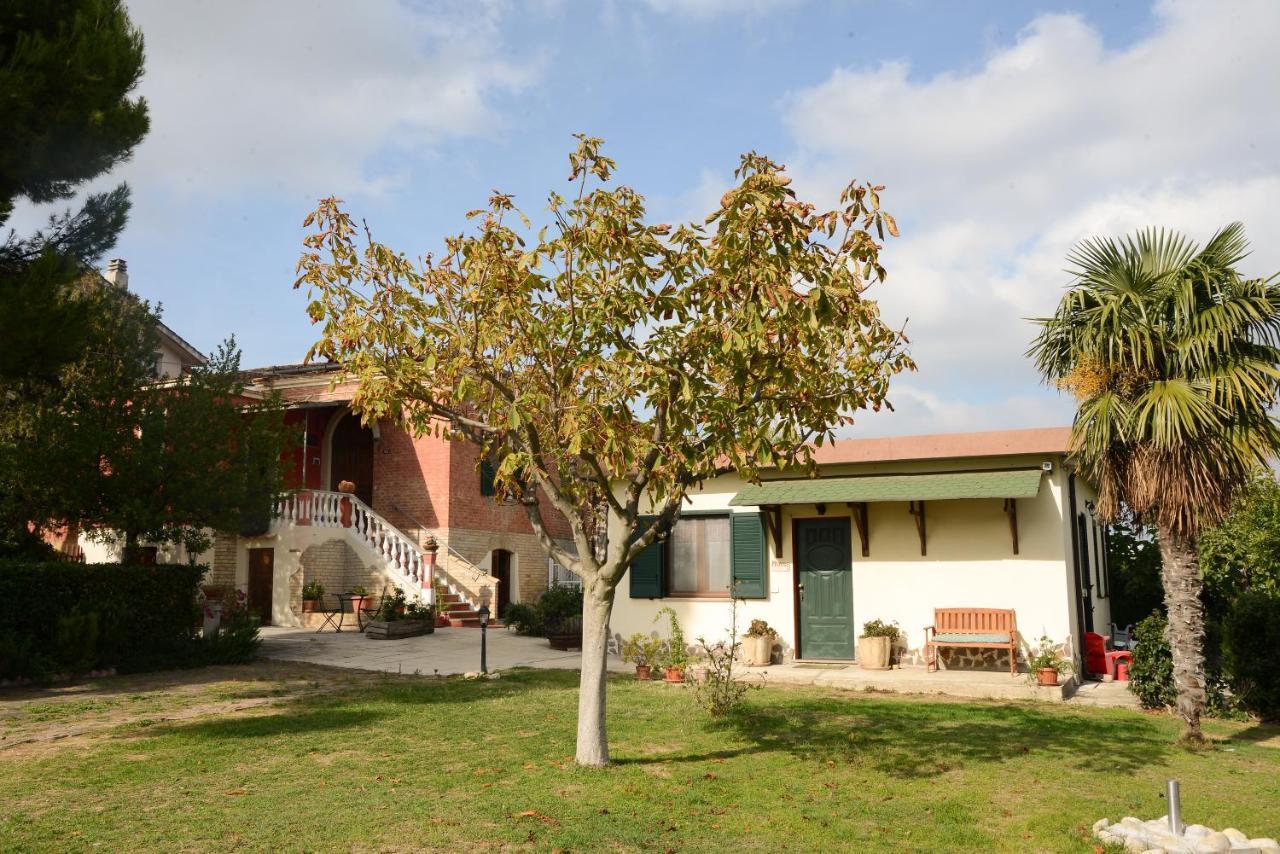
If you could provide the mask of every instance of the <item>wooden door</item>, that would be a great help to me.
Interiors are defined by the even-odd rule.
[[[853,659],[855,634],[853,625],[851,552],[850,547],[850,518],[842,517],[829,519],[796,520],[794,532],[796,540],[796,584],[799,658],[805,659]]]
[[[251,610],[258,613],[262,625],[271,625],[272,603],[272,592],[274,580],[274,548],[251,548],[249,554],[248,605]]]
[[[500,619],[504,617],[511,600],[511,593],[510,589],[511,577],[510,567],[512,554],[508,551],[499,549],[493,552],[491,560],[491,573],[497,581],[495,586],[496,612],[493,617]]]
[[[331,439],[330,461],[331,460],[329,489],[336,490],[340,481],[347,480],[356,484],[355,495],[368,505],[372,506],[374,458],[374,442],[371,430],[362,426],[357,416],[347,412],[342,418],[334,430]]]

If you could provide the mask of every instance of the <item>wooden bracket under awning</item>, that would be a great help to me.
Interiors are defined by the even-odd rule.
[[[869,535],[867,502],[849,502],[848,506],[851,511],[854,523],[859,535],[861,543],[861,553],[863,557],[869,557]]]
[[[781,507],[777,505],[761,506],[764,524],[773,541],[775,556],[781,557],[782,551],[782,538]]]
[[[921,501],[909,501],[909,513],[915,517],[916,525],[918,533],[920,545],[920,552],[922,556],[927,556],[926,539],[926,524],[925,503],[922,499]]]
[[[1017,517],[1016,499],[1006,498],[1004,501],[1004,510],[1008,514],[1012,543],[1013,555],[1019,555],[1019,535]]]

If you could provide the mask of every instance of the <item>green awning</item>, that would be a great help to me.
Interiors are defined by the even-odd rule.
[[[896,502],[992,498],[1033,498],[1039,493],[1042,472],[1039,468],[997,471],[940,473],[910,475],[818,477],[813,479],[775,480],[745,486],[729,503],[734,506],[750,506],[796,504],[831,504],[847,502]]]

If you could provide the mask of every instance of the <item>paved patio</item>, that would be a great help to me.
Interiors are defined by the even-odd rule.
[[[920,666],[883,671],[864,671],[855,664],[801,663],[742,669],[745,679],[773,684],[825,686],[843,690],[942,695],[971,699],[1026,700],[1137,708],[1137,702],[1124,683],[1091,682],[1055,688],[1040,688],[1027,684],[1025,673],[1013,678],[1007,672],[958,670],[928,673]],[[267,627],[262,630],[263,657],[380,672],[432,675],[456,675],[479,670],[480,630],[475,628],[438,628],[433,634],[397,640],[372,640],[355,631],[336,632]],[[579,669],[580,651],[553,651],[544,639],[519,636],[501,627],[488,632],[488,667],[494,671],[517,667]],[[617,672],[631,672],[632,667],[611,655],[608,668]]]
[[[480,630],[476,628],[437,628],[433,634],[394,640],[373,640],[353,630],[317,632],[313,629],[263,627],[261,634],[263,641],[260,655],[271,659],[301,661],[339,667],[395,673],[433,675],[454,675],[480,670]],[[487,657],[489,670],[494,671],[517,667],[579,669],[581,654],[578,650],[564,652],[551,649],[545,639],[519,636],[501,627],[487,632]],[[628,671],[632,668],[611,657],[610,670]]]
[[[1137,700],[1127,689],[1126,684],[1117,682],[1105,683],[1089,681],[1077,686],[1074,681],[1052,688],[1044,688],[1029,684],[1025,672],[1012,677],[1007,671],[957,670],[941,670],[931,673],[921,666],[908,666],[885,671],[863,670],[855,664],[801,662],[747,669],[746,678],[768,684],[792,684],[824,686],[845,690],[940,695],[970,699],[1027,700],[1043,702],[1064,702],[1134,708],[1138,708]]]

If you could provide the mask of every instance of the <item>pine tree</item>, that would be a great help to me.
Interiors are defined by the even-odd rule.
[[[0,230],[6,225],[19,199],[45,204],[71,198],[81,186],[126,160],[147,132],[149,124],[145,100],[131,96],[143,72],[143,40],[119,0],[8,0],[0,6],[0,149]],[[88,195],[79,210],[55,214],[44,229],[23,237],[10,228],[0,241],[0,339],[10,343],[0,350],[0,381],[4,395],[11,399],[30,380],[53,381],[59,366],[75,361],[89,333],[74,294],[76,280],[114,245],[127,220],[130,205],[128,187],[122,184],[112,191]]]

